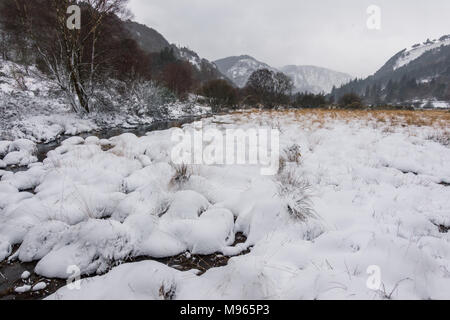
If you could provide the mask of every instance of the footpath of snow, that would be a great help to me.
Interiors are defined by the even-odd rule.
[[[161,299],[168,296],[178,299],[450,299],[450,234],[439,232],[439,225],[450,226],[450,189],[438,183],[450,181],[450,149],[426,138],[437,130],[429,127],[396,127],[359,120],[318,119],[314,114],[294,118],[292,113],[265,113],[214,117],[203,120],[203,127],[223,130],[230,128],[281,127],[281,149],[299,145],[302,152],[301,163],[287,163],[281,174],[262,177],[257,166],[191,166],[191,176],[183,182],[174,181],[175,169],[169,163],[174,129],[149,133],[142,138],[127,133],[107,140],[73,137],[51,152],[43,163],[33,163],[27,171],[15,173],[4,172],[0,184],[0,261],[11,255],[13,245],[21,244],[14,258],[22,261],[39,261],[35,271],[42,276],[68,278],[67,267],[77,265],[83,275],[100,274],[81,281],[81,291],[63,287],[49,299]],[[174,256],[181,253],[237,255],[250,247],[251,253],[231,258],[227,266],[209,270],[199,277],[195,271],[181,272],[152,260],[114,266],[130,257],[148,256],[157,258]],[[309,182],[312,206],[316,213],[303,221],[292,217],[289,210],[295,200],[297,178]],[[376,265],[381,272],[381,285],[377,290],[369,289],[367,268]],[[246,242],[233,247],[236,232],[242,232],[248,237]],[[287,172],[296,179],[283,179],[283,172]],[[293,184],[292,192],[283,192],[289,183]],[[193,130],[196,124],[184,125],[185,130]],[[34,193],[20,191],[34,189]]]

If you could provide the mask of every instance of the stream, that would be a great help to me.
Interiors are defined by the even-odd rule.
[[[126,133],[131,133],[139,137],[144,136],[148,132],[163,130],[165,130],[176,127],[180,127],[185,124],[191,123],[202,119],[210,115],[204,116],[191,116],[173,120],[167,120],[157,121],[151,124],[139,126],[131,128],[116,127],[98,130],[76,135],[85,138],[91,136],[95,136],[101,139],[107,139]],[[49,143],[37,145],[37,157],[39,162],[41,162],[45,159],[48,152],[60,146],[62,142],[68,138],[73,137],[72,135],[62,135],[56,140]]]
[[[23,263],[17,260],[5,261],[0,262],[0,300],[33,299],[41,299],[53,293],[66,284],[66,280],[56,279],[47,279],[33,273],[37,262]],[[100,139],[106,139],[126,133],[132,133],[138,136],[143,136],[148,132],[168,129],[197,121],[210,116],[209,114],[204,116],[194,116],[186,117],[175,120],[168,120],[155,122],[149,125],[134,127],[136,128],[124,128],[120,127],[98,130],[76,135],[85,138],[91,136],[96,136]],[[56,140],[49,143],[37,145],[37,158],[40,163],[46,158],[48,152],[60,146],[62,142],[68,138],[73,137],[70,135],[62,135]],[[33,292],[32,290],[21,294],[15,292],[15,288],[25,285],[33,286],[43,281],[46,285],[45,289]],[[184,258],[181,254],[179,257],[174,257],[160,260],[168,265],[175,264],[174,260],[178,264],[185,265],[188,269],[192,261]],[[216,262],[217,257],[210,256],[206,257],[194,257],[194,259],[203,261],[208,260],[207,265],[223,265],[223,261]],[[16,172],[28,170],[28,167],[6,167],[6,171]],[[26,279],[22,279],[21,276],[26,270],[31,275]],[[20,245],[16,245],[13,249],[13,255],[18,249]],[[228,260],[224,258],[222,260]]]

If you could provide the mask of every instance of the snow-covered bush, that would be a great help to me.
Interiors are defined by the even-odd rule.
[[[14,165],[25,166],[35,162],[38,160],[35,156],[37,149],[35,143],[29,140],[25,139],[19,139],[12,142],[6,141],[0,141],[0,156],[4,155],[2,162],[4,162],[4,165]]]
[[[287,161],[292,162],[299,164],[301,160],[301,147],[297,144],[293,144],[293,145],[285,149],[284,150],[284,154]]]
[[[441,144],[445,146],[450,146],[450,132],[444,132],[440,133],[437,133],[430,135],[427,139]]]
[[[179,187],[185,183],[188,182],[192,174],[192,172],[191,168],[187,165],[186,164],[176,165],[172,164],[173,168],[175,169],[175,173],[171,180],[171,185],[177,187]]]
[[[176,99],[170,91],[164,87],[158,85],[154,82],[150,81],[134,81],[129,87],[129,91],[130,109],[136,114],[140,116],[147,116],[160,117],[168,113],[168,105],[176,100]]]
[[[20,90],[25,91],[28,89],[26,84],[25,77],[24,73],[18,68],[14,66],[12,66],[10,70],[10,73],[15,81],[16,87]]]
[[[315,213],[312,207],[312,203],[309,194],[310,185],[308,181],[302,177],[298,175],[297,171],[293,167],[289,166],[283,168],[278,174],[277,178],[279,185],[279,196],[283,199],[288,212],[293,219],[304,221],[311,217],[315,217]]]

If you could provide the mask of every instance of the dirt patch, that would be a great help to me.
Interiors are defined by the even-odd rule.
[[[102,145],[101,148],[101,150],[105,152],[111,150],[114,146],[110,144],[105,144],[107,145]]]
[[[11,166],[8,166],[2,170],[7,171],[14,173],[25,171],[27,171],[29,169],[28,166],[20,166],[15,165]]]
[[[416,176],[420,175],[416,172],[410,171],[406,171],[399,169],[403,174],[412,174]]]

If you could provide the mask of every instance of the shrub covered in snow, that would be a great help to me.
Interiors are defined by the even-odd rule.
[[[169,104],[176,102],[176,97],[166,88],[158,85],[154,82],[150,81],[135,81],[130,85],[129,92],[130,110],[131,110],[140,116],[149,116],[157,118],[160,118],[168,114]]]
[[[35,156],[37,149],[35,143],[29,140],[25,139],[19,139],[12,142],[8,141],[0,141],[0,158],[4,157],[3,160],[0,160],[0,167],[5,166],[10,166],[14,165],[25,166],[37,161],[37,157]]]

